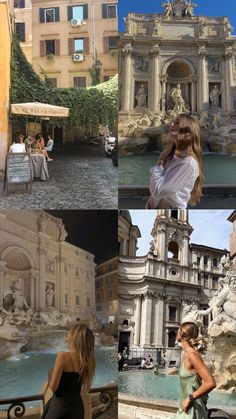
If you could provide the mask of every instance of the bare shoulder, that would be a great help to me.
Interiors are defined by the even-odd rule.
[[[202,365],[203,361],[202,358],[199,352],[195,350],[193,350],[189,355],[189,360],[192,364],[196,364],[197,362],[197,364],[201,363]]]
[[[66,352],[58,352],[57,355],[57,360],[64,361],[66,358],[67,360],[68,354],[67,352]]]

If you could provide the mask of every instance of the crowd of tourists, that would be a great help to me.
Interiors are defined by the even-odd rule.
[[[13,143],[10,147],[9,152],[12,153],[39,153],[44,155],[47,161],[52,161],[53,159],[49,157],[48,151],[49,152],[51,152],[53,148],[54,144],[54,140],[52,138],[50,134],[48,134],[47,138],[47,142],[45,146],[45,141],[42,135],[41,134],[37,134],[34,136],[28,136],[26,139],[23,134],[20,134],[19,136]]]

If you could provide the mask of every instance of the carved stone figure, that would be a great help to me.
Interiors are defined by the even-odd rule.
[[[215,114],[213,118],[213,127],[216,129],[218,129],[220,125],[222,118],[220,113],[219,112]]]
[[[208,315],[212,310],[212,308],[211,307],[206,310],[197,310],[195,306],[193,304],[187,305],[189,304],[183,304],[184,308],[183,311],[182,322],[180,323],[191,322],[202,325],[202,317]]]
[[[207,111],[203,111],[200,116],[200,127],[206,129],[206,130],[210,128],[211,126],[211,125],[208,119],[208,113]]]
[[[14,302],[14,308],[17,309],[21,310],[28,309],[29,307],[28,305],[21,289],[19,280],[15,281],[14,280],[10,286],[10,290],[11,289]]]
[[[217,108],[220,107],[220,98],[221,92],[216,84],[212,90],[211,89],[210,95],[210,99],[211,105],[213,108]]]
[[[172,99],[174,104],[173,111],[177,113],[178,114],[188,112],[188,109],[186,109],[185,104],[185,102],[182,95],[181,86],[180,84],[177,84],[176,88],[172,89],[171,94]]]
[[[152,35],[155,36],[159,36],[160,34],[160,18],[156,17],[155,17],[153,22],[153,26]]]
[[[137,104],[136,107],[146,107],[146,103],[147,95],[143,84],[141,84],[141,86],[138,90],[136,94],[135,99],[137,100]]]
[[[206,37],[207,35],[207,23],[205,19],[201,17],[199,23],[199,36],[202,37]]]
[[[46,306],[48,307],[52,307],[53,305],[54,291],[52,284],[48,284],[46,290]]]
[[[233,30],[233,28],[229,22],[228,18],[227,17],[223,17],[222,20],[224,33],[226,37],[230,36]]]
[[[164,10],[165,8],[164,13],[166,17],[171,17],[169,16],[173,15],[173,9],[172,4],[168,1],[170,0],[167,0],[167,2],[163,4]]]
[[[38,219],[37,221],[38,227],[39,232],[45,232],[46,228],[47,220],[47,218],[45,214],[41,214]]]
[[[129,16],[125,18],[124,17],[125,28],[125,32],[129,34],[131,33],[132,29],[132,22]]]
[[[193,17],[193,4],[191,3],[185,3],[183,9],[183,15],[187,17]]]
[[[141,56],[137,56],[135,59],[135,67],[136,71],[145,72],[148,70],[148,60]]]

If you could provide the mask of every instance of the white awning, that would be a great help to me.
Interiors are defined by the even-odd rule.
[[[43,117],[68,117],[69,115],[70,110],[69,108],[57,106],[46,104],[35,102],[31,103],[27,103],[13,104],[11,106],[11,113],[14,114],[23,115],[27,115]]]

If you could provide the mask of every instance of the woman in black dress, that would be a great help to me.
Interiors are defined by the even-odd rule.
[[[53,396],[46,405],[41,419],[84,419],[84,407],[81,395],[81,389],[85,395],[89,390],[91,386],[92,380],[95,370],[94,345],[94,337],[93,333],[86,325],[76,324],[70,331],[66,339],[70,347],[70,352],[58,352],[53,370],[49,382],[49,388],[53,391]]]

